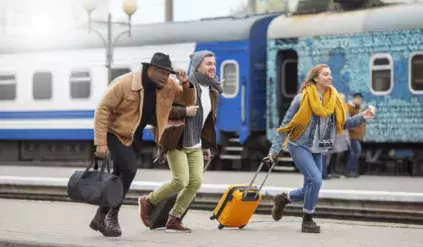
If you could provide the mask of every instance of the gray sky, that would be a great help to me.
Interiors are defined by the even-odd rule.
[[[179,21],[190,20],[211,17],[230,15],[231,9],[235,9],[247,1],[245,0],[207,0],[209,1],[201,0],[174,0],[174,20]],[[132,18],[135,23],[158,22],[164,22],[164,4],[165,0],[137,0],[139,8]],[[119,18],[124,18],[125,16],[121,9],[123,0],[111,0],[111,12]]]
[[[6,30],[9,32],[30,32],[36,30],[52,30],[56,28],[72,27],[83,24],[88,20],[87,15],[83,7],[83,0],[0,0],[0,30]],[[174,0],[174,21],[180,21],[191,20],[203,18],[229,15],[233,9],[236,9],[248,0]],[[163,22],[165,18],[164,0],[137,0],[138,9],[132,17],[133,24]],[[111,11],[114,21],[123,21],[128,19],[122,8],[123,0],[95,0],[99,5],[92,15],[94,20],[107,20],[107,13]]]
[[[0,0],[0,32],[10,33],[17,32],[22,32],[26,33],[31,32],[37,33],[48,32],[67,27],[73,27],[84,24],[88,19],[83,7],[83,0]],[[247,3],[247,0],[174,0],[174,21],[179,21],[192,20],[211,17],[226,16],[230,14],[234,10]],[[165,18],[165,13],[164,6],[165,0],[137,0],[138,9],[132,18],[133,24],[163,22]],[[98,7],[93,13],[93,19],[100,20],[106,20],[109,10],[113,15],[113,21],[123,21],[128,19],[122,9],[123,0],[93,0],[99,2]],[[382,0],[386,2],[414,2],[417,0]],[[295,4],[299,0],[289,0],[290,4]],[[264,2],[267,0],[258,0]]]

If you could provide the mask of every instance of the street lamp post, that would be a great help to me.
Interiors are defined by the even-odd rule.
[[[128,15],[128,22],[118,22],[112,23],[112,17],[111,13],[108,13],[108,18],[107,22],[101,21],[91,21],[91,14],[95,9],[97,5],[98,0],[84,0],[84,7],[87,13],[89,18],[88,27],[88,33],[93,32],[97,34],[101,39],[106,50],[106,66],[108,70],[108,83],[110,83],[112,78],[113,49],[120,37],[126,34],[131,38],[131,17],[137,9],[136,0],[124,0],[123,4],[123,8],[124,12]],[[120,33],[112,40],[112,24],[120,24],[129,26],[128,30],[124,31]],[[105,39],[102,33],[95,29],[91,27],[91,23],[107,23],[107,39]]]

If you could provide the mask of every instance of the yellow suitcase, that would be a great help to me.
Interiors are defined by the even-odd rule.
[[[212,220],[216,219],[219,223],[218,228],[219,230],[225,227],[236,227],[240,229],[244,228],[248,224],[250,219],[262,198],[260,192],[275,164],[275,162],[268,158],[264,158],[250,184],[236,184],[229,186],[216,207],[210,219]],[[253,184],[263,165],[270,160],[271,165],[267,174],[260,187],[254,186]]]

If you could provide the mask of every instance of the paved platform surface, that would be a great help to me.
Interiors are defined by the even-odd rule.
[[[380,191],[419,193],[423,193],[423,177],[405,177],[383,176],[361,176],[358,178],[347,178],[343,177],[339,179],[324,180],[322,189],[345,190],[357,190]],[[84,168],[52,167],[31,167],[25,166],[21,167],[13,166],[0,166],[0,176],[42,177],[65,178],[69,178],[75,170],[81,170]],[[204,175],[203,184],[222,184],[249,183],[254,174],[253,172],[207,171]],[[303,178],[301,174],[297,173],[288,173],[274,172],[269,177],[266,186],[285,187],[294,188],[303,186]],[[140,181],[163,182],[171,179],[171,172],[168,170],[155,170],[139,169],[136,176],[135,181]],[[263,172],[258,178],[257,183],[265,176]]]
[[[120,215],[120,223],[124,234],[118,238],[106,238],[99,233],[91,230],[88,225],[96,210],[95,206],[74,203],[13,200],[4,200],[0,199],[0,246],[142,246],[151,247],[160,246],[165,247],[186,246],[211,247],[234,246],[251,247],[264,246],[269,247],[278,246],[337,247],[341,246],[346,247],[358,246],[385,247],[403,246],[412,247],[423,246],[423,226],[339,221],[331,220],[317,220],[322,229],[322,234],[306,234],[300,232],[301,218],[287,217],[276,223],[268,216],[254,215],[247,227],[243,230],[233,229],[217,230],[217,221],[212,221],[208,219],[210,212],[190,211],[184,220],[185,224],[193,229],[193,233],[167,233],[160,229],[152,231],[144,227],[138,217],[138,208],[134,206],[123,206]]]

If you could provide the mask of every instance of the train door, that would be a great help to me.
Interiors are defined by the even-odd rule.
[[[298,57],[296,51],[292,50],[283,50],[278,53],[277,65],[278,95],[279,122],[280,123],[289,107],[293,99],[298,91]]]
[[[222,87],[224,91],[219,98],[218,106],[216,127],[221,131],[228,132],[237,132],[242,124],[246,121],[246,117],[244,109],[245,105],[244,99],[246,92],[246,85],[247,81],[246,74],[246,70],[241,68],[248,68],[248,59],[243,60],[243,54],[239,54],[235,52],[221,52],[217,54],[217,70],[219,78],[223,80]]]

